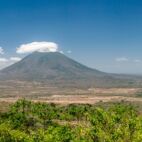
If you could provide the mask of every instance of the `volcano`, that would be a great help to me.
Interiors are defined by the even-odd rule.
[[[111,87],[128,86],[132,85],[136,86],[139,85],[139,81],[138,81],[133,77],[125,77],[123,78],[122,76],[108,73],[102,72],[98,70],[87,67],[62,54],[58,52],[43,52],[35,52],[27,56],[20,61],[0,71],[0,80],[10,80],[31,81],[35,81],[47,83],[52,84],[59,86],[64,86],[85,87]]]

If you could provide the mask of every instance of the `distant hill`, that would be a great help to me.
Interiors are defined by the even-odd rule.
[[[66,86],[71,87],[120,87],[125,87],[130,86],[137,87],[141,86],[141,80],[139,77],[126,75],[122,75],[110,74],[99,71],[95,69],[92,69],[81,64],[77,62],[58,52],[40,53],[42,52],[35,52],[27,56],[20,61],[0,71],[0,80],[12,80],[33,81],[37,81],[56,85],[66,87]]]

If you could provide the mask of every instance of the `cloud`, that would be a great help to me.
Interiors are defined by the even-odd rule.
[[[8,59],[4,58],[0,58],[0,62],[3,63],[8,62]]]
[[[10,61],[15,61],[13,62],[19,61],[22,59],[19,57],[12,57],[11,56]]]
[[[62,51],[58,51],[62,54],[64,54],[64,52]]]
[[[20,47],[18,47],[16,52],[20,54],[29,53],[36,52],[34,51],[45,52],[57,52],[58,50],[58,45],[56,43],[52,42],[48,42],[42,41],[44,42],[34,42],[20,45]]]
[[[0,69],[1,69],[9,65],[8,59],[4,58],[0,58]]]
[[[67,53],[71,54],[73,52],[70,50],[68,50]]]
[[[0,54],[4,54],[4,51],[2,47],[0,47]]]
[[[19,57],[10,57],[9,59],[5,58],[0,58],[0,61],[1,63],[12,62],[10,61],[15,62],[20,61],[22,59]]]
[[[118,62],[128,62],[129,61],[129,63],[141,63],[142,61],[142,60],[138,59],[129,60],[129,59],[125,57],[119,57],[121,58],[116,58],[115,61]]]
[[[15,63],[21,60],[21,58],[19,57],[12,57],[8,58],[0,58],[0,69],[2,69]]]
[[[138,59],[135,59],[134,62],[136,63],[140,63],[142,61]]]
[[[125,62],[129,61],[129,59],[125,57],[121,57],[114,59],[118,62]]]

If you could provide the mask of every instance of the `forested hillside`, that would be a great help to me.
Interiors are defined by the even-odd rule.
[[[92,105],[78,105],[73,104],[66,106],[52,104],[38,103],[34,103],[23,99],[10,106],[8,110],[0,113],[0,142],[142,142],[142,117],[140,113],[131,105],[119,104],[115,104],[107,108],[99,107]]]

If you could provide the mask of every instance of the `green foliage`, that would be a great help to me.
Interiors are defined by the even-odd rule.
[[[28,135],[24,132],[18,130],[14,130],[11,128],[10,127],[10,126],[5,124],[1,124],[0,127],[0,142],[33,142],[33,139]]]
[[[89,105],[73,104],[66,106],[62,106],[53,104],[39,103],[33,103],[24,99],[18,101],[10,107],[9,112],[0,112],[0,142],[142,142],[142,117],[140,113],[134,107],[130,105],[120,104],[115,104],[107,108],[97,107],[93,105]]]

